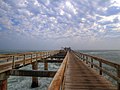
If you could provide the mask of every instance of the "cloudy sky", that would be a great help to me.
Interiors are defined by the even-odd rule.
[[[72,49],[115,49],[120,50],[120,0],[0,0],[0,49],[60,49],[61,47],[68,46],[72,47]]]

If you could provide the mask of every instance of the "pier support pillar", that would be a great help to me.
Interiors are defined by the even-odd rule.
[[[7,79],[5,80],[0,81],[0,90],[7,90]]]
[[[48,70],[48,62],[46,61],[44,61],[44,70]]]
[[[9,72],[3,72],[5,73],[0,73],[0,90],[7,90],[7,80],[9,77],[7,73]]]
[[[31,88],[33,88],[38,87],[38,77],[32,77],[32,81]],[[38,64],[39,63],[36,62],[32,63],[32,70],[38,70]]]

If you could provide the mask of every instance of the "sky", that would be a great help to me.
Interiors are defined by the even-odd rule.
[[[59,49],[62,47],[71,47],[72,49],[89,50],[104,50],[102,49],[111,50],[120,50],[120,0],[0,0],[0,50],[14,49],[25,50],[46,50]]]

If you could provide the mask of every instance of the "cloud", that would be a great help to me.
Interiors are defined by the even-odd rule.
[[[85,0],[82,1],[78,0],[65,0],[67,1],[61,0],[11,0],[0,0],[0,37],[5,37],[12,38],[13,32],[16,37],[20,37],[21,38],[22,36],[27,38],[28,37],[33,39],[34,38],[41,40],[60,40],[58,41],[71,39],[80,40],[94,40],[104,38],[109,38],[120,37],[120,34],[116,34],[120,32],[120,11],[119,0],[91,0],[93,1]]]

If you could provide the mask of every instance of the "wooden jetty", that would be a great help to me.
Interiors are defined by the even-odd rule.
[[[63,50],[46,51],[42,52],[33,52],[21,53],[5,55],[1,55],[0,58],[0,90],[7,90],[7,80],[9,77],[10,76],[24,76],[28,77],[28,76],[32,77],[32,81],[31,88],[38,87],[38,77],[53,77],[53,79],[50,84],[48,88],[48,90],[120,90],[120,64],[117,64],[98,57],[85,54],[75,51],[74,51],[69,48],[66,48]],[[50,71],[48,67],[48,63],[62,63],[57,71]],[[32,70],[20,70],[19,68],[29,65],[31,64],[32,66]],[[112,82],[111,82],[104,77],[104,75],[108,75],[107,76],[112,78],[117,84],[118,85],[113,85]],[[44,70],[42,71],[38,70],[38,63],[44,63]],[[114,74],[107,70],[105,68],[106,64],[109,68],[110,67],[115,69],[115,74]]]

